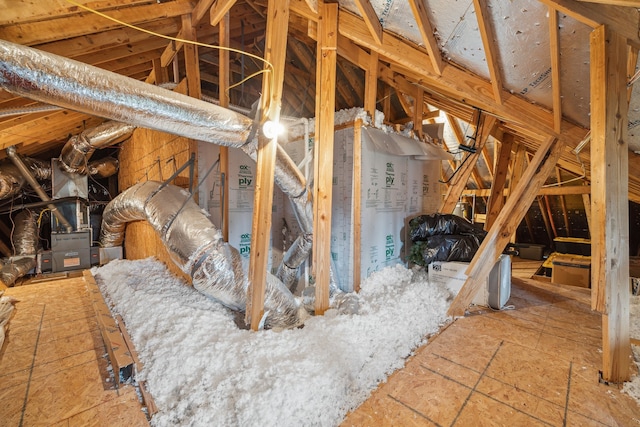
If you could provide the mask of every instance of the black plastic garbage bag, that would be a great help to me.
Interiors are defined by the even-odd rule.
[[[429,238],[425,241],[416,242],[412,247],[409,259],[412,263],[426,267],[434,261],[450,261],[471,262],[481,243],[482,238],[474,235],[436,235]]]
[[[471,235],[480,237],[482,239],[487,233],[481,228],[473,224],[466,219],[462,217],[450,214],[434,214],[430,215],[420,215],[414,218],[409,221],[409,236],[413,242],[425,241],[433,236],[442,235]]]

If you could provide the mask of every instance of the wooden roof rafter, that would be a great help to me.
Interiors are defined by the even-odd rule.
[[[473,0],[474,7],[476,14],[479,29],[483,44],[487,64],[489,71],[491,84],[493,89],[493,95],[496,102],[502,105],[503,101],[503,88],[501,70],[497,55],[493,26],[489,19],[489,13],[487,7],[486,0]]]
[[[552,100],[553,106],[554,128],[556,132],[560,133],[562,128],[562,110],[560,76],[560,59],[559,36],[558,13],[556,9],[548,5],[549,23],[550,47],[552,86]]]
[[[441,55],[434,33],[433,27],[430,22],[423,0],[409,0],[409,3],[412,9],[414,17],[418,25],[422,38],[432,63],[433,68],[439,76],[440,75],[445,64],[442,60]]]
[[[364,21],[371,35],[376,41],[378,44],[382,44],[382,39],[383,29],[378,17],[369,0],[353,0],[361,14]]]

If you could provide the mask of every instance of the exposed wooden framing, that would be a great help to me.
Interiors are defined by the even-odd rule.
[[[483,161],[484,161],[490,175],[489,178],[491,182],[494,178],[494,163],[491,159],[487,146],[486,144],[481,153]]]
[[[78,11],[72,14],[67,14],[56,18],[0,27],[0,38],[9,41],[28,46],[49,42],[63,38],[77,37],[95,33],[96,28],[107,30],[121,27],[121,25],[105,18],[76,8]],[[150,4],[112,9],[107,12],[109,16],[131,24],[137,24],[164,18],[181,16],[186,13],[191,13],[193,5],[189,0],[176,0],[160,4]]]
[[[583,2],[596,3],[609,5],[613,5],[629,7],[640,8],[640,0],[578,0],[576,1]]]
[[[199,99],[201,98],[201,93],[200,72],[197,46],[195,44],[187,43],[184,46],[185,64],[189,96]],[[186,14],[182,16],[182,30],[186,40],[192,41],[196,41],[196,33],[191,20],[191,14]]]
[[[264,295],[267,273],[271,229],[275,160],[278,146],[277,137],[269,139],[260,133],[258,145],[254,202],[249,269],[249,284],[245,319],[246,323],[251,325],[252,330],[258,330],[264,313]],[[264,59],[273,65],[273,70],[263,76],[263,87],[260,110],[264,118],[261,123],[267,120],[279,122],[286,56],[287,32],[289,17],[289,0],[268,0],[267,24]]]
[[[448,190],[439,213],[452,213],[466,185],[469,178],[475,167],[475,164],[478,159],[490,133],[492,132],[497,122],[495,117],[486,115],[482,115],[481,122],[481,127],[482,131],[477,140],[475,148],[477,152],[468,154],[466,159],[463,164],[459,167],[449,185]]]
[[[420,139],[422,136],[422,125],[424,109],[424,94],[423,90],[418,89],[413,94],[414,98],[413,121],[413,130]]]
[[[382,44],[382,39],[383,29],[378,17],[369,0],[354,0],[354,2],[358,8],[371,35],[375,39],[378,44]]]
[[[392,121],[391,110],[391,99],[392,93],[391,88],[390,86],[385,84],[384,87],[384,95],[382,103],[383,111],[385,117],[387,121]]]
[[[442,69],[444,65],[435,35],[427,13],[424,1],[420,0],[409,0],[409,3],[412,9],[414,17],[420,31],[421,35],[434,69],[439,76],[442,72]]]
[[[210,24],[215,27],[236,2],[236,0],[216,0],[215,4],[211,7],[210,12]]]
[[[230,80],[229,61],[229,50],[226,49],[230,44],[229,20],[230,16],[228,12],[219,20],[219,45],[222,49],[219,49],[219,79],[218,83],[219,87],[219,96],[220,106],[228,108],[230,102],[229,95],[229,84]],[[228,241],[229,235],[229,217],[228,213],[229,199],[229,184],[228,179],[229,175],[229,148],[224,146],[220,146],[220,169],[221,175],[225,178],[221,184],[223,193],[222,198],[222,219],[221,230],[224,241]]]
[[[489,230],[493,224],[504,204],[504,195],[503,195],[508,173],[508,168],[512,149],[514,142],[514,137],[510,134],[504,134],[500,148],[500,153],[496,163],[495,172],[491,187],[487,209],[487,218],[484,226],[485,230]]]
[[[577,185],[575,186],[564,186],[542,187],[537,194],[537,196],[548,196],[571,195],[590,195],[590,186],[586,185],[583,186]],[[491,189],[465,189],[462,194],[462,196],[469,197],[474,195],[477,197],[489,197],[491,193]],[[510,193],[510,188],[504,188],[503,193],[507,197]]]
[[[160,57],[162,66],[167,67],[174,59],[177,54],[182,48],[183,44],[182,42],[178,42],[171,40],[163,52]],[[185,39],[184,29],[181,29],[176,36],[177,39]]]
[[[565,227],[567,237],[571,237],[571,232],[569,220],[566,205],[566,201],[564,195],[558,195],[563,215],[563,219]],[[562,186],[562,176],[560,168],[556,168],[556,176],[559,188]]]
[[[592,216],[592,308],[603,313],[603,363],[602,376],[605,381],[619,383],[630,379],[629,292],[629,225],[627,196],[628,192],[628,144],[627,139],[628,105],[626,89],[627,50],[625,37],[602,25],[591,33],[590,71],[591,75],[591,102]]]
[[[540,2],[553,7],[557,10],[593,28],[603,25],[607,25],[615,28],[620,35],[628,39],[629,42],[637,47],[640,47],[640,35],[638,31],[638,27],[640,19],[640,12],[632,9],[621,7],[611,4],[591,4],[579,1],[571,0],[539,0]]]
[[[638,62],[638,57],[639,53],[638,48],[632,46],[628,46],[629,52],[628,51],[627,72],[627,81],[630,82],[636,70],[636,66]],[[627,89],[627,101],[630,102],[633,90],[634,84],[630,84]]]
[[[193,9],[191,17],[192,23],[194,26],[199,24],[199,23],[210,10],[212,5],[216,0],[199,0]]]
[[[521,180],[495,221],[466,271],[468,278],[448,310],[448,316],[462,316],[474,297],[483,285],[495,263],[504,249],[528,210],[536,194],[557,162],[564,145],[554,137],[550,137],[542,144],[523,175]]]
[[[361,281],[361,243],[362,231],[361,226],[362,202],[361,198],[362,164],[362,120],[358,118],[354,124],[353,165],[353,176],[352,189],[353,211],[352,215],[353,231],[353,288],[355,292],[359,292]]]
[[[586,216],[589,235],[591,238],[591,231],[592,227],[591,225],[592,221],[591,216],[591,202],[590,193],[588,194],[583,194],[582,197],[583,202],[584,206],[585,216]]]
[[[365,71],[365,85],[364,108],[371,117],[375,119],[375,115],[377,96],[378,68],[378,53],[372,52],[370,56],[370,66]]]
[[[448,97],[454,102],[472,105],[497,117],[513,126],[517,126],[527,130],[539,140],[541,134],[555,134],[552,114],[538,105],[534,105],[519,97],[504,93],[502,105],[496,103],[492,94],[493,90],[491,83],[457,67],[444,67],[440,76],[433,70],[429,56],[422,50],[394,35],[386,31],[382,46],[377,44],[367,30],[362,19],[341,9],[339,33],[359,45],[378,52],[382,58],[386,58],[395,64],[395,69],[407,76],[413,76],[418,84],[430,93],[438,94],[440,98]],[[563,134],[557,136],[568,141],[569,146],[577,145],[584,135],[584,130],[566,120],[563,124]],[[317,20],[317,15],[313,14],[302,0],[291,0],[292,10],[308,19]]]
[[[490,15],[487,8],[486,0],[473,0],[475,10],[479,29],[483,43],[487,65],[489,70],[493,93],[494,98],[497,103],[502,104],[502,81],[501,70],[497,55],[493,26],[490,20]]]
[[[328,89],[317,91],[316,102],[316,137],[314,147],[314,226],[313,251],[313,273],[315,277],[315,313],[322,315],[329,307],[329,291],[331,256],[330,250],[331,240],[331,211],[333,176],[333,158],[335,89],[338,31],[338,5],[334,3],[326,3],[320,0],[318,6],[321,18],[318,24],[317,87],[323,87]]]
[[[532,220],[531,222],[529,211],[527,211],[527,212],[524,217],[524,218],[529,236],[531,241],[534,242],[535,238],[532,225]]]
[[[541,200],[542,201],[541,210],[543,207],[546,211],[546,215],[544,215],[543,214],[543,218],[546,216],[547,220],[547,231],[549,239],[551,244],[553,244],[555,238],[558,237],[557,229],[554,221],[550,203],[549,196],[542,196],[542,200],[539,196],[538,200],[540,205]]]
[[[550,45],[551,71],[552,83],[553,112],[554,120],[554,130],[560,134],[562,125],[562,109],[561,96],[560,73],[560,58],[558,26],[558,15],[556,10],[552,7],[548,5],[549,23]]]

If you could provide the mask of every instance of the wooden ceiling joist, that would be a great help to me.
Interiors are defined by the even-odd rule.
[[[78,37],[95,33],[97,28],[107,30],[122,27],[122,25],[98,15],[88,12],[81,11],[69,15],[38,21],[14,25],[7,24],[0,27],[0,39],[14,42],[30,46],[66,38]],[[105,14],[124,22],[135,25],[155,20],[177,17],[192,12],[193,4],[188,0],[176,0],[159,4],[155,3],[107,10]]]
[[[211,7],[210,12],[210,25],[214,26],[218,25],[220,21],[224,16],[231,8],[235,4],[236,0],[216,0],[215,4]]]

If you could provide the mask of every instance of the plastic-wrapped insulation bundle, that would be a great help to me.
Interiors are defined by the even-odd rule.
[[[101,237],[101,244],[106,247],[120,245],[124,238],[125,227],[128,222],[140,220],[147,220],[160,237],[175,264],[184,272],[192,277],[194,287],[201,292],[219,301],[226,306],[235,310],[245,310],[248,282],[238,251],[223,240],[220,233],[186,191],[172,185],[162,186],[160,182],[148,181],[131,187],[112,200],[104,210]],[[283,284],[273,276],[269,276],[266,284],[265,297],[265,328],[287,328],[294,327],[302,323],[306,314],[299,302]]]

